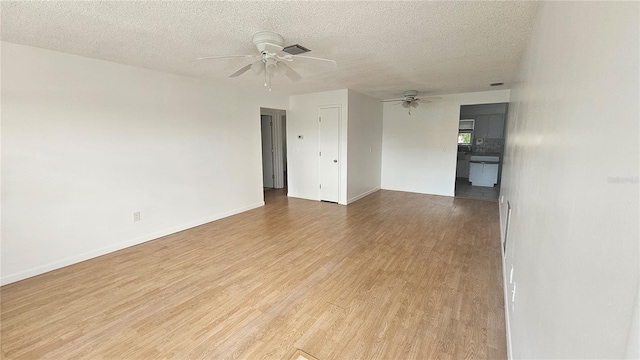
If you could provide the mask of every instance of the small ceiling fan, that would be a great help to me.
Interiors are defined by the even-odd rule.
[[[288,64],[305,63],[315,66],[321,66],[333,68],[337,67],[337,63],[333,60],[299,55],[296,54],[307,52],[309,50],[299,45],[295,45],[283,47],[284,41],[281,35],[272,32],[264,31],[253,34],[252,41],[259,53],[247,55],[228,55],[201,57],[196,60],[202,60],[232,58],[239,58],[250,59],[251,63],[247,64],[228,77],[236,77],[241,75],[251,69],[257,76],[264,72],[264,86],[271,90],[271,82],[274,75],[284,75],[294,82],[302,79],[302,76]]]
[[[403,93],[404,98],[390,99],[383,100],[380,102],[397,102],[401,104],[405,108],[409,108],[409,115],[411,115],[411,108],[415,108],[418,107],[419,103],[428,103],[432,100],[441,100],[441,97],[435,97],[417,98],[418,92],[415,90],[408,90]]]

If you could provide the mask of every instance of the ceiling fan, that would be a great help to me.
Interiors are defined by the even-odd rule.
[[[415,108],[418,107],[419,103],[428,103],[432,100],[441,100],[441,97],[435,97],[417,98],[418,92],[415,90],[408,90],[403,92],[403,98],[392,99],[382,100],[382,102],[397,102],[401,104],[405,108],[409,108],[409,115],[411,115],[411,108]]]
[[[296,55],[310,50],[298,45],[283,47],[284,41],[281,35],[272,32],[264,31],[255,33],[252,38],[252,42],[256,47],[259,53],[247,55],[228,55],[201,57],[196,60],[202,60],[232,58],[239,58],[250,59],[251,63],[247,64],[228,77],[235,77],[240,76],[251,69],[257,76],[264,72],[264,86],[271,90],[271,82],[274,75],[284,75],[294,82],[299,80],[303,77],[288,64],[305,63],[315,66],[337,67],[337,63],[333,60],[299,55]]]

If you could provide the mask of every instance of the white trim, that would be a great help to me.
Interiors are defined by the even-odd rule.
[[[506,201],[502,204],[499,200],[499,217],[501,241],[500,242],[501,256],[503,283],[504,301],[505,323],[507,350],[508,359],[513,359],[512,348],[511,333],[510,329],[509,306],[510,303],[508,293],[508,287],[506,259],[506,255],[504,251],[504,242],[506,234],[503,230],[504,226],[503,226],[505,219],[503,219],[503,206]]]
[[[244,207],[217,214],[198,220],[146,235],[78,255],[27,270],[0,278],[0,285],[4,285],[15,282],[74,264],[126,248],[133,246],[165,236],[198,226],[227,217],[260,207],[265,205],[264,201]]]
[[[313,201],[322,201],[318,198],[311,198],[300,195],[293,194],[288,192],[287,197],[299,199]]]
[[[361,194],[350,199],[348,199],[347,204],[349,204],[361,199],[380,190],[380,188],[378,187],[365,192]]]
[[[385,187],[381,187],[382,190],[388,190],[402,192],[420,194],[438,196],[452,197],[452,198],[456,196],[453,194],[434,193],[432,192],[425,192],[412,189],[401,188]]]
[[[284,142],[286,137],[283,135],[283,131],[282,119],[285,115],[285,111],[277,111],[274,120],[274,125],[272,128],[272,138],[275,144],[274,149],[274,188],[280,189],[284,187]]]
[[[284,188],[284,141],[286,141],[286,135],[283,134],[282,129],[283,128],[282,121],[283,117],[286,117],[286,110],[266,108],[260,107],[260,116],[271,116],[271,127],[272,151],[273,181],[274,188],[279,189]],[[264,161],[261,154],[262,166],[262,171],[264,174]]]

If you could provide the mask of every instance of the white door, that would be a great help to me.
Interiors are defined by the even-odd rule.
[[[340,116],[340,108],[335,107],[329,108],[321,108],[319,111],[319,148],[320,170],[320,200],[334,202],[338,202],[339,196],[339,138]]]
[[[274,188],[274,177],[273,154],[272,125],[272,116],[268,115],[261,115],[262,150],[263,174],[263,186],[266,188]]]

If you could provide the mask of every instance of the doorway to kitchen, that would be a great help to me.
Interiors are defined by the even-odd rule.
[[[287,186],[286,127],[286,111],[284,110],[261,108],[260,112],[262,158],[263,188],[266,191],[277,190],[286,194]]]
[[[504,137],[508,103],[496,103],[494,104],[464,105],[460,107],[455,192],[455,196],[497,201],[499,196],[502,165],[505,141]]]

